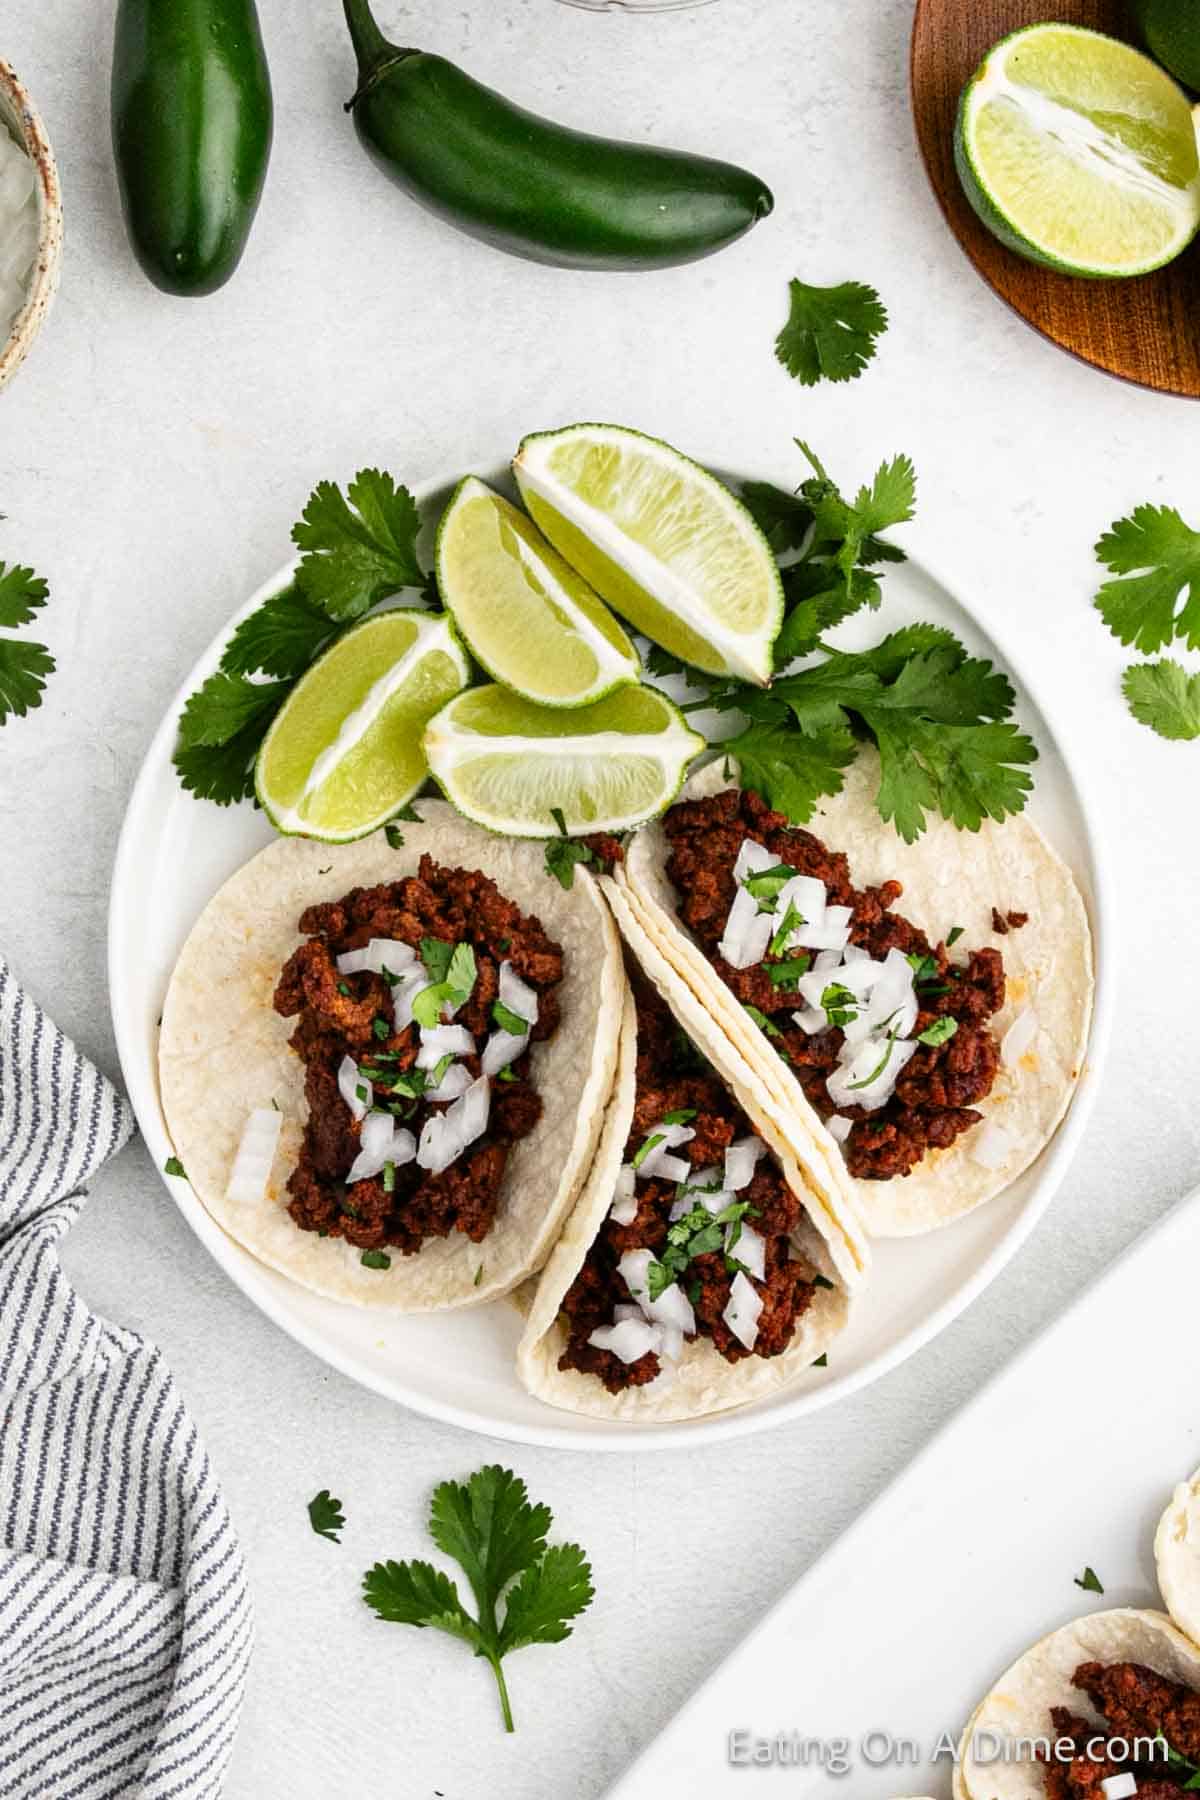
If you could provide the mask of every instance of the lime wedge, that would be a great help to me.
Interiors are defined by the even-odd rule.
[[[689,729],[677,708],[660,692],[644,687],[623,688],[591,706],[570,711],[541,708],[495,684],[463,692],[430,721],[423,741],[430,768],[453,805],[467,817],[492,830],[516,836],[551,837],[557,833],[556,809],[570,834],[629,829],[661,813],[678,793],[688,764],[706,742]]]
[[[586,424],[524,438],[513,465],[525,505],[548,539],[608,603],[643,634],[685,662],[714,674],[735,675],[766,686],[772,673],[772,645],[783,616],[783,595],[778,569],[767,542],[740,501],[704,469],[660,441],[620,427]]]
[[[426,723],[470,678],[466,656],[446,615],[396,609],[375,615],[345,634],[305,674],[283,705],[260,749],[256,765],[256,793],[263,808],[278,832],[335,842],[363,837],[383,824],[418,791],[429,773],[420,741]]]
[[[641,666],[630,639],[584,579],[563,560],[524,514],[473,476],[461,482],[438,529],[437,574],[442,599],[477,660],[498,681],[529,699],[548,706],[574,707],[594,702],[621,685],[637,681]]]
[[[1073,274],[1109,278],[1140,274],[1164,265],[1186,247],[1200,226],[1200,159],[1189,103],[1172,78],[1138,50],[1099,33],[1070,25],[1044,24],[1022,30],[995,45],[962,94],[956,137],[956,163],[966,195],[981,219],[1000,240],[1029,259]]]

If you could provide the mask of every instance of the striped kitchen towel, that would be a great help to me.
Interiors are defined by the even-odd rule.
[[[90,1313],[61,1271],[57,1247],[84,1203],[83,1185],[130,1137],[134,1123],[125,1101],[25,994],[0,956],[0,1796],[7,1800],[112,1800],[122,1797],[217,1796],[231,1755],[248,1662],[253,1624],[242,1556],[207,1456],[155,1345]]]

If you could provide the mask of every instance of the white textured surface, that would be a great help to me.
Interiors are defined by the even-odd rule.
[[[108,148],[106,83],[111,7],[50,0],[8,21],[1,46],[42,107],[61,165],[69,219],[62,294],[30,362],[0,406],[0,557],[34,562],[53,582],[44,631],[63,664],[40,714],[6,727],[0,751],[1,937],[21,976],[86,1050],[114,1068],[104,986],[104,908],[119,819],[140,754],[182,671],[243,596],[284,557],[288,527],[313,481],[376,460],[409,477],[496,461],[524,430],[587,416],[627,420],[727,464],[790,470],[789,438],[802,432],[849,482],[896,448],[915,456],[923,484],[913,541],[952,585],[1007,625],[1107,790],[1128,932],[1117,1039],[1095,1127],[1049,1219],[1006,1275],[939,1343],[871,1392],[799,1428],[710,1453],[622,1460],[522,1451],[511,1459],[594,1558],[600,1597],[571,1644],[513,1658],[517,1738],[499,1736],[485,1670],[449,1640],[371,1624],[355,1595],[357,1573],[378,1555],[418,1553],[429,1486],[490,1456],[493,1447],[402,1414],[328,1373],[254,1314],[187,1234],[141,1151],[128,1152],[103,1182],[72,1241],[68,1261],[89,1302],[162,1343],[217,1462],[252,1564],[260,1643],[229,1794],[531,1800],[596,1795],[717,1658],[1006,1354],[1195,1181],[1200,1158],[1196,801],[1200,746],[1165,746],[1127,718],[1116,687],[1123,654],[1088,612],[1094,537],[1142,498],[1200,508],[1200,411],[1116,384],[1043,344],[984,290],[945,231],[916,159],[906,97],[909,6],[901,0],[738,0],[654,19],[598,15],[540,0],[391,6],[394,35],[438,48],[531,104],[596,127],[705,147],[753,163],[775,186],[779,209],[744,245],[694,268],[635,278],[592,277],[518,264],[457,237],[409,207],[363,161],[339,106],[352,82],[336,7],[275,0],[263,7],[278,93],[278,144],[261,218],[240,276],[219,296],[190,304],[158,296],[135,270],[121,234]],[[803,392],[772,361],[788,275],[874,280],[893,313],[877,364],[855,386]],[[303,1503],[321,1485],[343,1495],[352,1521],[340,1551],[310,1535]]]

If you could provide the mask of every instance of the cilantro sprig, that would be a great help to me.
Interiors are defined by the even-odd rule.
[[[56,669],[55,661],[45,644],[4,635],[0,639],[0,726],[13,716],[21,717],[40,706],[47,677]],[[14,630],[30,623],[39,609],[45,605],[49,592],[47,583],[29,567],[0,563],[0,625]]]
[[[502,1659],[523,1646],[561,1642],[571,1635],[571,1622],[587,1608],[593,1597],[591,1569],[581,1548],[573,1544],[548,1546],[546,1539],[554,1519],[548,1506],[530,1504],[524,1482],[509,1470],[489,1464],[463,1482],[445,1481],[434,1492],[427,1529],[436,1547],[462,1567],[475,1600],[476,1617],[463,1604],[455,1581],[434,1565],[423,1560],[377,1563],[363,1576],[364,1601],[381,1620],[437,1629],[459,1639],[490,1664],[496,1681],[506,1732],[515,1729]]]
[[[738,1201],[731,1203],[714,1215],[700,1202],[669,1227],[665,1247],[658,1258],[649,1264],[647,1270],[648,1300],[653,1303],[685,1274],[691,1263],[701,1255],[722,1251],[729,1269],[733,1263],[732,1252],[741,1234],[743,1220],[748,1216],[759,1216],[749,1202]]]
[[[875,353],[878,337],[887,329],[888,315],[875,289],[858,282],[847,282],[828,287],[811,286],[795,278],[789,284],[790,303],[789,316],[776,341],[776,356],[790,374],[806,387],[825,379],[841,383],[859,377]]]
[[[254,758],[280,706],[315,659],[373,605],[405,590],[420,588],[424,599],[431,597],[415,551],[421,521],[412,495],[385,473],[369,469],[358,472],[343,495],[334,482],[319,483],[292,535],[303,554],[294,582],[270,597],[233,631],[217,670],[189,697],[182,716],[174,762],[184,788],[223,807],[253,796]]]
[[[1192,650],[1200,649],[1200,532],[1189,526],[1175,507],[1144,504],[1110,526],[1095,545],[1095,556],[1111,573],[1095,595],[1094,606],[1117,640],[1150,656],[1177,641]],[[1123,673],[1122,689],[1132,716],[1166,739],[1193,740],[1200,736],[1200,673],[1190,673],[1175,659],[1161,658],[1155,661],[1130,664]]]

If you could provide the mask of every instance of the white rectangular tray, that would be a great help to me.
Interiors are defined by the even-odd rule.
[[[899,1795],[949,1796],[952,1762],[932,1757],[942,1733],[956,1741],[973,1707],[1006,1664],[1043,1633],[1090,1608],[1157,1602],[1152,1553],[1154,1528],[1173,1487],[1200,1463],[1200,1196],[1197,1192],[1154,1228],[964,1408],[748,1636],[609,1793],[608,1800],[752,1800],[756,1794],[887,1800]],[[729,1760],[731,1732],[762,1740],[784,1733],[792,1746],[846,1741],[847,1772],[834,1774],[835,1753],[811,1749],[807,1765],[737,1766]],[[1090,1564],[1105,1586],[1102,1598],[1073,1584]],[[900,1739],[916,1745],[915,1760],[896,1761]],[[1030,1800],[1043,1800],[1040,1779],[1033,1777]]]

